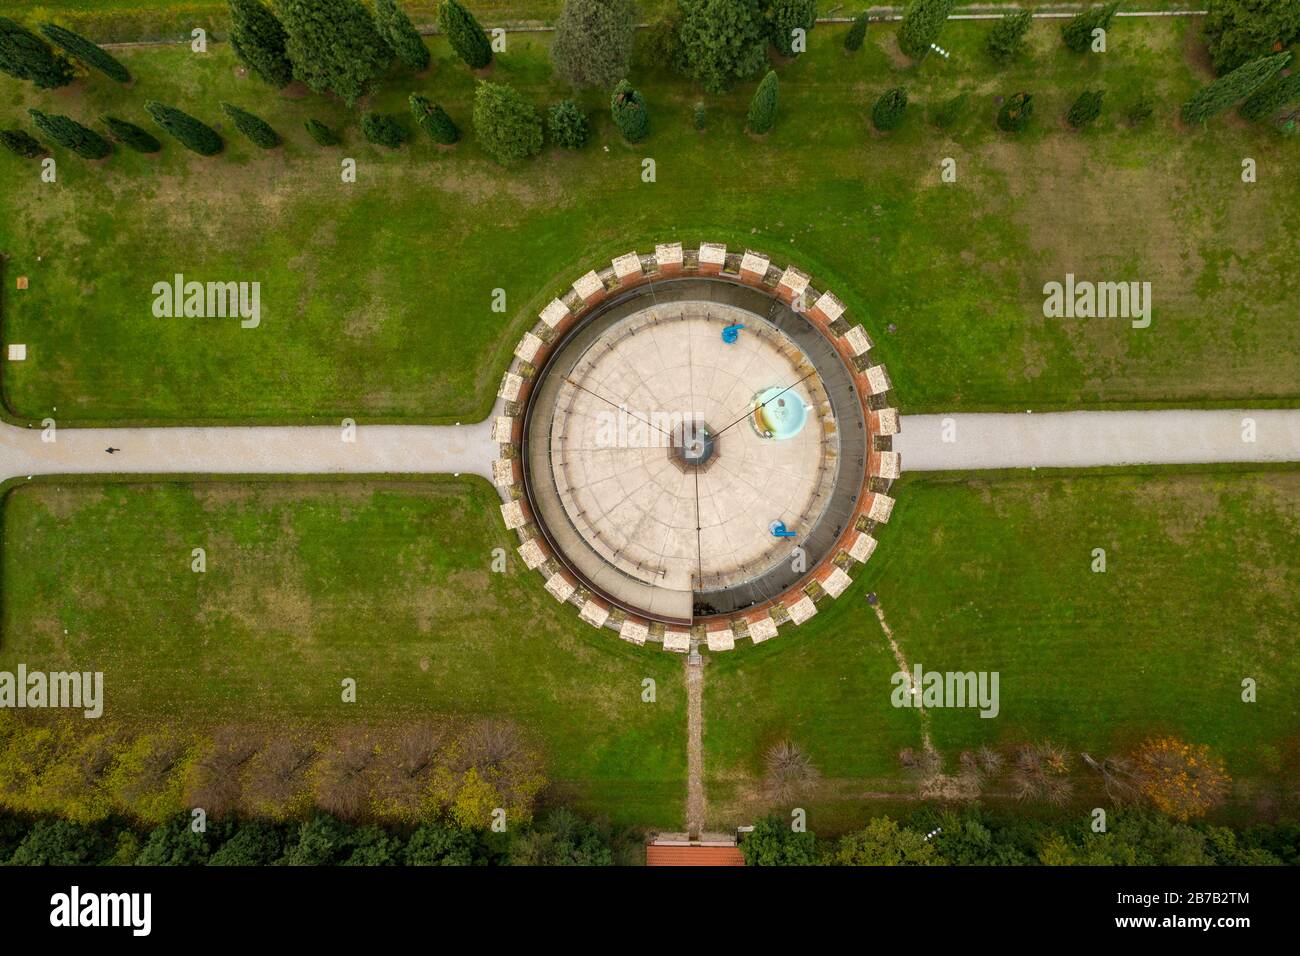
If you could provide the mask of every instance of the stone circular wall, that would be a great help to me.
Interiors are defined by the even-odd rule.
[[[851,582],[850,569],[873,552],[875,523],[888,520],[892,499],[886,494],[900,463],[888,445],[899,424],[885,370],[869,361],[870,339],[861,327],[849,325],[835,296],[811,290],[809,278],[794,268],[776,269],[759,253],[729,254],[718,244],[691,250],[672,244],[657,246],[653,256],[621,255],[606,270],[589,272],[543,310],[535,327],[523,337],[499,392],[503,408],[493,427],[503,453],[493,471],[504,498],[503,519],[520,536],[519,556],[557,600],[573,604],[583,619],[635,643],[661,642],[666,649],[685,652],[695,643],[726,651],[738,640],[766,641],[786,622],[798,625],[815,614],[818,600],[836,596]],[[788,436],[772,434],[773,421],[792,423]]]

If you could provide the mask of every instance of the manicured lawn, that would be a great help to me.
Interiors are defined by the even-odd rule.
[[[233,138],[224,156],[200,160],[170,143],[159,159],[120,154],[98,167],[59,151],[59,183],[40,184],[36,164],[0,156],[0,249],[7,253],[3,338],[28,344],[28,361],[4,367],[3,394],[12,414],[68,424],[114,421],[467,420],[485,415],[512,347],[546,300],[592,264],[657,241],[717,239],[798,262],[843,297],[876,338],[905,411],[1122,403],[1280,402],[1296,398],[1296,219],[1300,182],[1289,173],[1298,145],[1228,116],[1194,133],[1175,128],[1175,108],[1205,77],[1193,21],[1127,21],[1114,28],[1108,55],[1079,59],[1060,48],[1055,23],[1035,26],[1033,58],[999,74],[981,53],[986,23],[952,23],[945,35],[953,60],[932,57],[919,70],[899,65],[891,27],[873,27],[867,48],[851,59],[840,52],[842,26],[816,29],[810,53],[782,69],[782,120],[764,142],[746,136],[742,117],[752,86],[708,99],[711,126],[701,135],[690,126],[698,90],[663,71],[637,68],[652,111],[652,137],[637,148],[616,139],[602,93],[582,96],[594,120],[594,141],[578,155],[555,150],[508,172],[489,162],[472,139],[445,153],[422,141],[393,154],[359,143],[355,115],[325,97],[286,99],[242,77],[224,44],[202,57],[176,47],[123,53],[139,82],[124,91],[99,77],[46,95],[0,80],[0,122],[13,126],[32,103],[87,120],[109,111],[148,124],[141,104],[157,97],[216,122],[222,99],[252,108],[279,127],[289,142],[268,156]],[[1068,273],[1095,279],[1151,281],[1155,305],[1152,328],[1134,331],[1125,320],[1043,319],[1041,286]],[[154,319],[150,288],[178,271],[193,279],[261,281],[263,326],[246,331],[230,320]],[[474,78],[434,39],[435,69],[424,79],[393,75],[367,107],[402,112],[410,89],[423,89],[468,129]],[[542,106],[566,93],[551,75],[545,37],[514,35],[494,72]],[[1038,91],[1037,126],[1017,141],[993,131],[994,97],[1023,88]],[[868,132],[870,105],[883,88],[907,84],[914,106],[903,128],[887,138]],[[1111,111],[1097,129],[1080,135],[1062,129],[1058,118],[1084,86],[1105,86]],[[925,109],[960,89],[972,91],[972,115],[950,138],[924,122]],[[349,128],[344,149],[322,151],[308,141],[301,122],[312,116]],[[1148,131],[1129,130],[1119,114],[1143,89],[1158,95],[1161,108]],[[1239,182],[1243,154],[1259,163],[1258,184]],[[359,182],[340,183],[339,160],[358,159]],[[939,183],[939,162],[957,159],[958,183]],[[657,182],[641,182],[642,159],[656,160]],[[507,290],[507,314],[490,311],[496,288]],[[13,292],[14,275],[30,276],[30,290]]]
[[[920,744],[917,712],[891,707],[889,677],[897,670],[864,594],[875,590],[907,662],[935,671],[999,671],[1001,711],[991,720],[969,710],[931,710],[931,733],[950,773],[961,750],[986,744],[1003,747],[1048,739],[1098,757],[1123,752],[1149,734],[1169,733],[1212,746],[1237,781],[1234,798],[1245,812],[1276,810],[1300,769],[1300,665],[1294,623],[1300,616],[1300,573],[1294,553],[1300,534],[1300,471],[1271,471],[940,480],[905,478],[880,548],[845,595],[802,628],[751,651],[718,657],[707,670],[705,703],[709,790],[717,814],[752,794],[767,744],[784,736],[803,746],[827,780],[827,798],[808,803],[812,828],[838,828],[879,809],[864,793],[907,791],[899,779],[898,750]],[[1242,679],[1257,681],[1258,703],[1241,702]],[[1107,552],[1106,573],[1091,571],[1093,547]]]
[[[248,720],[273,727],[395,722],[420,716],[494,716],[511,718],[535,735],[558,793],[586,810],[629,824],[680,828],[685,790],[685,711],[680,658],[635,649],[610,632],[597,632],[557,605],[518,561],[496,515],[496,498],[484,482],[431,481],[397,483],[327,482],[153,484],[35,483],[19,485],[4,501],[2,670],[75,668],[105,672],[105,721],[167,722],[196,727]],[[508,573],[488,572],[496,546],[508,550]],[[340,680],[357,680],[357,704],[341,702]],[[207,572],[191,572],[191,548],[206,548]],[[645,677],[657,681],[657,704],[640,701]]]

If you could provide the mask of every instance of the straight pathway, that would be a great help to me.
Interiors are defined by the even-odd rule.
[[[1300,409],[1258,410],[1178,410],[928,415],[902,415],[901,433],[893,437],[893,449],[901,453],[903,472],[981,469],[1063,468],[1155,464],[1184,464],[1300,461]]]
[[[491,462],[498,457],[498,445],[491,440],[492,419],[464,426],[357,425],[354,442],[345,442],[341,426],[105,428],[55,430],[53,442],[42,441],[42,429],[0,425],[0,480],[21,476],[100,473],[135,474],[476,474],[491,480]]]
[[[0,425],[0,478],[56,474],[472,474],[491,479],[491,464],[498,454],[489,419],[459,426],[360,425],[352,443],[342,441],[343,429],[333,426],[195,427],[57,429],[52,442],[44,442],[42,429]],[[1187,410],[1005,414],[905,415],[893,448],[902,453],[903,471],[1088,467],[1129,465],[1300,461],[1300,409],[1214,411]]]

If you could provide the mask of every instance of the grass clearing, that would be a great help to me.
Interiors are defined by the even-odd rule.
[[[721,240],[798,262],[841,296],[875,336],[905,411],[1108,405],[1284,403],[1296,397],[1296,218],[1300,181],[1288,174],[1298,145],[1228,116],[1195,133],[1175,129],[1175,108],[1205,77],[1187,57],[1194,22],[1127,20],[1118,25],[1106,57],[1078,58],[1059,47],[1055,23],[1036,24],[1032,58],[1004,72],[991,72],[982,56],[986,23],[952,23],[945,35],[954,60],[898,67],[892,27],[875,28],[858,57],[841,53],[841,26],[816,29],[809,54],[782,68],[782,115],[768,139],[756,143],[742,131],[751,84],[724,97],[705,97],[683,80],[643,67],[633,75],[649,97],[653,133],[640,148],[619,141],[600,93],[580,97],[593,118],[593,143],[575,155],[550,148],[536,161],[503,171],[470,140],[448,153],[420,141],[394,154],[358,142],[355,113],[324,97],[285,98],[239,76],[224,44],[199,57],[180,47],[124,52],[139,82],[127,91],[97,78],[42,95],[7,79],[0,83],[0,123],[17,124],[30,104],[88,120],[110,110],[146,124],[141,104],[156,97],[216,122],[221,99],[258,111],[287,137],[271,155],[233,138],[222,157],[200,160],[170,142],[159,159],[119,153],[98,167],[59,152],[59,184],[38,183],[36,165],[1,156],[0,249],[7,253],[3,337],[28,344],[28,361],[4,366],[3,395],[13,416],[73,423],[205,421],[456,421],[484,416],[514,344],[547,300],[588,267],[621,252],[665,240]],[[1153,282],[1153,327],[1133,331],[1124,320],[1045,320],[1041,286],[1066,275]],[[195,279],[261,281],[263,324],[249,331],[228,320],[155,319],[150,288],[178,272]],[[403,113],[410,89],[427,93],[467,129],[474,81],[439,38],[430,41],[437,65],[426,78],[391,77],[365,107]],[[551,75],[545,36],[516,35],[493,71],[541,107],[569,94]],[[1016,142],[993,131],[994,97],[1022,88],[1038,91],[1037,125]],[[903,128],[886,138],[868,132],[870,105],[882,90],[900,82],[912,91],[912,107]],[[1079,89],[1100,84],[1109,90],[1108,112],[1096,129],[1074,134],[1057,122]],[[972,114],[950,137],[925,123],[925,111],[960,87],[972,91]],[[1160,97],[1161,109],[1148,131],[1128,130],[1119,112],[1144,89]],[[344,149],[319,150],[301,128],[308,116],[348,128]],[[1260,182],[1242,185],[1239,162],[1247,152],[1260,163]],[[691,128],[692,106],[704,99],[711,115],[705,134]],[[359,182],[339,182],[341,157],[358,158]],[[939,183],[939,161],[957,159],[958,183]],[[507,315],[489,311],[496,287],[507,290]],[[657,162],[657,183],[641,182],[641,161]],[[12,292],[12,275],[29,275],[30,290]]]
[[[1116,473],[1061,477],[905,479],[881,546],[847,593],[795,632],[750,652],[719,657],[709,664],[705,688],[707,767],[713,811],[723,817],[753,811],[765,747],[784,736],[805,747],[827,782],[823,797],[807,802],[812,829],[840,829],[881,810],[881,799],[862,799],[876,791],[897,795],[912,788],[899,772],[898,750],[921,745],[918,712],[890,706],[891,676],[897,669],[864,594],[875,591],[906,660],[930,671],[999,671],[1001,714],[984,720],[973,710],[930,710],[930,731],[950,773],[961,750],[1048,740],[1098,757],[1125,751],[1150,734],[1167,733],[1210,746],[1222,756],[1235,780],[1233,812],[1266,815],[1295,804],[1292,783],[1300,769],[1300,703],[1290,691],[1300,679],[1294,623],[1300,615],[1300,571],[1293,558],[1300,533],[1300,470],[1250,472]],[[1241,702],[1243,678],[1258,683],[1258,703]],[[1091,571],[1093,547],[1107,551],[1106,573]],[[1075,760],[1080,792],[1089,781]]]
[[[647,653],[588,626],[553,600],[519,562],[496,514],[497,500],[485,482],[449,480],[401,482],[327,481],[158,483],[32,482],[15,486],[4,502],[3,597],[0,668],[103,670],[106,720],[167,721],[194,727],[254,722],[269,728],[383,724],[438,715],[510,717],[539,739],[550,780],[576,805],[627,824],[680,827],[685,788],[685,704],[680,658]],[[488,573],[494,547],[507,549],[509,573]],[[340,680],[357,679],[358,702],[342,703]],[[191,572],[191,548],[206,548],[207,572]],[[657,681],[658,703],[641,703],[642,679]]]

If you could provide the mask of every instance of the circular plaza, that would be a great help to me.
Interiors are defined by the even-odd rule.
[[[577,605],[583,618],[638,643],[655,638],[671,649],[686,650],[693,636],[724,648],[740,638],[766,639],[783,623],[811,617],[818,599],[839,593],[850,579],[847,571],[875,547],[869,531],[893,503],[884,492],[898,465],[887,446],[898,420],[886,401],[888,377],[866,357],[870,343],[861,327],[848,327],[834,296],[809,297],[806,277],[794,270],[778,271],[752,252],[708,267],[709,249],[662,263],[662,246],[653,257],[615,260],[606,276],[589,272],[564,299],[556,299],[516,351],[517,362],[501,387],[507,414],[497,420],[503,451],[496,475],[507,499],[502,516],[521,536],[520,554],[557,599]]]

